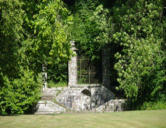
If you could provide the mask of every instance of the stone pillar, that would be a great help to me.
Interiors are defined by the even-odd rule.
[[[47,68],[45,64],[42,64],[42,70],[43,84],[43,89],[47,88]]]
[[[110,49],[109,48],[105,48],[104,50],[103,48],[102,55],[102,83],[104,86],[109,88],[110,86],[110,54],[109,56],[110,52]]]
[[[71,41],[71,45],[72,47],[71,48],[74,54],[71,58],[69,62],[68,63],[68,85],[69,87],[77,84],[77,56],[76,52],[75,43],[74,41]]]

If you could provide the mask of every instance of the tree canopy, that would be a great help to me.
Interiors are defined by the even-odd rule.
[[[106,0],[101,1],[97,0],[37,0],[33,1],[25,0],[0,0],[0,113],[3,114],[26,113],[30,112],[40,97],[42,64],[47,65],[49,75],[48,79],[57,82],[67,81],[67,63],[71,56],[73,55],[70,49],[70,41],[74,40],[81,53],[83,53],[91,59],[91,61],[100,58],[101,50],[106,47],[110,48],[110,53],[109,55],[111,59],[110,77],[112,90],[118,90],[122,93],[124,98],[127,98],[132,107],[140,109],[141,108],[146,109],[149,104],[154,105],[159,102],[166,103],[166,51],[166,37],[165,33],[166,27],[166,2],[163,0]]]

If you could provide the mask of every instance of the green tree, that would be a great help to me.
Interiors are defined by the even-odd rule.
[[[103,4],[99,1],[95,1],[87,0],[89,1],[79,0],[81,1],[76,1],[74,7],[74,21],[73,28],[72,36],[73,40],[75,40],[79,49],[82,51],[93,60],[94,59],[97,57],[99,57],[100,50],[106,45],[104,44],[108,44],[110,40],[110,33],[111,33],[109,21],[110,21],[108,14],[109,14],[109,10],[103,7]]]
[[[61,0],[53,0],[47,1],[43,0],[39,1],[17,0],[12,1],[0,0],[0,36],[1,34],[0,43],[1,43],[0,50],[0,113],[5,114],[26,113],[32,110],[34,105],[36,104],[40,97],[40,92],[42,83],[38,80],[41,72],[41,65],[45,64],[49,67],[57,66],[62,63],[66,63],[72,53],[70,50],[69,35],[68,28],[72,22],[72,17],[70,13]],[[59,74],[62,74],[61,70],[58,69]],[[54,72],[53,68],[50,72]]]
[[[163,8],[161,0],[155,1],[152,0],[148,1],[145,0],[135,1],[128,0],[127,2],[120,2],[119,7],[115,6],[112,10],[114,14],[113,17],[113,21],[115,24],[115,34],[113,34],[112,40],[116,45],[121,47],[121,51],[118,51],[115,56],[118,61],[115,65],[115,68],[118,72],[118,81],[120,85],[119,89],[123,89],[127,98],[131,99],[132,102],[137,103],[137,107],[147,101],[165,100],[165,90],[164,86],[166,79],[165,74],[165,70],[164,66],[165,56],[162,45],[163,43],[163,24],[164,22],[162,18],[162,10]]]
[[[23,19],[25,12],[22,8],[23,4],[23,2],[18,0],[11,1],[1,0],[0,3],[0,37],[1,35],[0,42],[0,114],[7,114],[22,113],[27,112],[32,109],[32,106],[36,103],[39,98],[39,84],[36,79],[32,72],[32,71],[29,70],[27,65],[22,64],[22,54],[24,53],[20,53],[19,50],[22,46],[22,41],[24,41],[24,33],[23,24],[24,20]]]
[[[30,16],[27,15],[25,19],[26,23],[31,29],[27,28],[28,34],[31,35],[27,37],[23,44],[22,52],[24,52],[26,56],[25,59],[26,62],[28,57],[28,62],[31,68],[32,69],[36,71],[34,72],[41,72],[41,65],[43,64],[47,65],[49,75],[49,79],[51,79],[57,82],[60,81],[67,80],[67,76],[64,76],[63,73],[66,72],[67,65],[67,62],[69,59],[72,53],[70,50],[70,38],[69,28],[72,23],[73,18],[63,1],[59,0],[53,0],[47,1],[43,0],[38,3],[36,3],[36,7],[32,15]],[[31,11],[29,8],[33,8],[33,3],[35,2],[31,2],[30,7],[25,8],[27,11],[29,15]],[[61,66],[61,67],[58,65],[66,65],[66,66]]]
[[[23,31],[24,31],[22,27],[23,21],[22,16],[23,18],[24,12],[21,7],[22,7],[22,3],[19,1],[18,0],[10,1],[1,0],[0,3],[0,72],[2,72],[10,77],[16,76],[17,78],[17,73],[19,69],[18,62],[18,54],[17,50],[19,49],[20,43],[23,39]]]

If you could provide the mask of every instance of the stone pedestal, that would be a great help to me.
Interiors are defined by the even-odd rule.
[[[77,84],[77,56],[76,52],[75,43],[74,41],[71,41],[71,44],[72,48],[71,48],[74,54],[71,58],[69,62],[68,63],[68,86],[73,86]]]

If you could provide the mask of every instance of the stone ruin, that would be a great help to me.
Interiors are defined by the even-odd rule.
[[[106,112],[123,111],[125,108],[125,100],[123,99],[115,99],[115,97],[113,93],[108,89],[107,88],[110,84],[110,79],[109,74],[110,74],[109,70],[108,70],[110,66],[109,63],[110,59],[109,56],[105,56],[107,55],[109,51],[108,49],[103,51],[102,54],[102,84],[87,84],[83,85],[83,84],[79,85],[77,82],[77,58],[76,49],[73,41],[72,44],[72,49],[75,55],[75,56],[71,57],[70,61],[68,63],[68,87],[48,88],[45,85],[44,87],[41,100],[38,103],[36,109],[36,114],[50,114],[68,112],[88,112],[86,111],[93,112]]]

